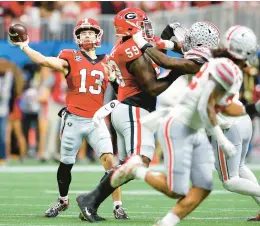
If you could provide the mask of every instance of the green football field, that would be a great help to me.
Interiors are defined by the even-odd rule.
[[[67,211],[63,212],[56,218],[45,218],[44,213],[51,203],[57,199],[56,170],[58,165],[33,167],[24,166],[0,168],[0,226],[4,225],[9,226],[29,226],[42,225],[46,226],[67,225],[75,226],[89,224],[88,222],[83,222],[78,219],[79,210],[76,204],[75,197],[81,192],[92,189],[98,182],[102,175],[101,167],[93,166],[87,169],[82,165],[76,167],[71,175],[73,176],[70,191],[70,207]],[[182,222],[179,225],[201,226],[206,225],[214,226],[241,225],[260,225],[260,222],[247,222],[246,219],[250,216],[256,215],[259,209],[251,197],[233,194],[225,191],[222,187],[215,174],[215,190],[205,202]],[[176,202],[158,193],[141,181],[133,181],[123,187],[123,203],[131,219],[124,221],[115,220],[112,211],[112,202],[110,198],[105,201],[99,210],[99,214],[107,218],[106,222],[99,223],[96,225],[109,225],[113,226],[122,225],[134,226],[137,225],[150,226],[167,213]],[[255,171],[258,178],[260,177],[260,171]]]

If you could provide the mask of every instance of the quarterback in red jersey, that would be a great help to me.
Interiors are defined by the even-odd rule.
[[[93,125],[92,120],[93,115],[99,108],[103,106],[104,95],[108,82],[108,76],[107,71],[103,66],[107,61],[107,55],[96,55],[96,47],[100,47],[103,31],[97,21],[89,18],[78,22],[74,30],[74,39],[80,50],[65,49],[61,51],[58,57],[46,57],[29,47],[29,38],[27,41],[14,44],[19,46],[34,62],[42,66],[49,67],[62,73],[66,78],[68,86],[68,92],[66,98],[66,104],[67,108],[61,112],[62,120],[60,131],[61,145],[61,156],[60,163],[57,174],[57,178],[60,196],[57,203],[49,208],[44,215],[47,217],[56,217],[62,211],[66,210],[69,205],[68,192],[71,179],[71,170],[75,162],[77,153],[84,138],[90,144],[100,158],[105,170],[110,170],[114,165],[113,149],[109,131],[106,126],[105,121],[102,121],[102,125],[98,128]],[[128,218],[123,209],[122,204],[120,190],[116,190],[113,194],[114,206],[114,214],[117,219],[124,219]],[[98,216],[96,212],[91,212],[91,217],[87,220],[94,221],[105,220]]]

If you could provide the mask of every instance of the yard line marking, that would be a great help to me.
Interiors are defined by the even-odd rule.
[[[152,195],[165,195],[157,191],[153,190],[131,190],[127,191],[123,190],[122,193],[126,195],[145,195],[149,196]],[[231,194],[233,193],[225,190],[215,190],[210,194],[214,194],[216,195],[220,194],[222,195]],[[91,192],[87,190],[72,190],[68,192],[71,194],[78,194]],[[56,190],[46,190],[43,192],[50,194],[58,194],[58,191]]]
[[[232,208],[218,208],[220,209],[214,208],[208,208],[205,210],[196,210],[196,212],[205,213],[211,213],[212,211],[225,212],[239,212],[250,211],[254,211],[257,209],[255,208],[236,208],[238,209]],[[160,212],[161,214],[161,210],[166,210],[170,209],[167,207],[163,207],[165,208],[160,207],[160,210],[156,211],[132,211],[126,208],[128,213],[135,214],[147,214],[145,213],[154,214]],[[46,207],[49,205],[43,205],[25,204],[20,204],[16,203],[18,204],[8,204],[8,206],[17,207]],[[0,216],[5,216],[10,217],[14,215],[13,213],[2,213]],[[70,216],[73,216],[78,215],[78,212],[71,212],[70,210]],[[102,211],[102,214],[111,214],[111,212],[106,212]],[[0,204],[0,206],[7,206],[7,204]],[[15,216],[19,216],[22,214],[15,214]],[[40,214],[31,214],[37,216]],[[73,206],[77,206],[76,204],[74,205],[70,205]],[[142,209],[146,209],[148,208],[144,208]],[[67,214],[66,216],[68,216]]]
[[[27,172],[30,173],[49,172],[57,172],[58,166],[59,165],[55,166],[4,166],[0,167],[0,174],[3,173],[23,173]],[[103,167],[101,166],[77,166],[77,165],[73,167],[72,172],[97,172],[95,173],[101,172],[105,172]],[[153,165],[149,168],[156,171],[165,171],[164,165],[160,164],[162,165]],[[258,171],[260,170],[260,165],[258,164],[249,164],[247,165],[250,169]]]
[[[188,217],[184,219],[187,220],[227,220],[242,219],[246,219],[249,217],[245,216],[243,217]],[[16,217],[33,216],[43,216],[40,214],[15,214],[11,213],[13,214],[7,215],[5,213],[5,216]],[[75,214],[63,215],[59,215],[59,218],[65,218],[78,217],[78,212],[77,214],[73,215]],[[0,214],[0,216],[4,216],[4,214]],[[49,226],[51,225],[45,224],[45,226]],[[157,212],[150,212],[153,213],[159,213]],[[143,212],[146,213],[150,213],[148,212]],[[137,212],[135,213],[139,213],[141,212]],[[111,215],[110,211],[109,214]],[[106,216],[105,213],[104,216]],[[197,212],[196,210],[195,212]]]

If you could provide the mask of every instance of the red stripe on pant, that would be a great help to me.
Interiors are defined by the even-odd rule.
[[[140,155],[141,147],[141,129],[140,114],[140,108],[138,107],[136,107],[136,111],[137,127],[137,147],[136,154],[139,155]]]
[[[218,150],[219,158],[221,169],[223,180],[223,181],[227,181],[229,179],[228,177],[228,173],[226,163],[225,157],[223,152],[219,146],[218,145]]]
[[[168,182],[168,186],[173,190],[173,158],[173,150],[171,145],[170,134],[170,125],[172,121],[172,117],[170,117],[166,123],[165,130],[166,145],[168,153],[168,179],[167,177]]]

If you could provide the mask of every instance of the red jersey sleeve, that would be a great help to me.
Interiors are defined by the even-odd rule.
[[[69,49],[63,49],[65,50],[61,50],[58,56],[58,58],[63,59],[69,61],[73,58],[73,50]]]

